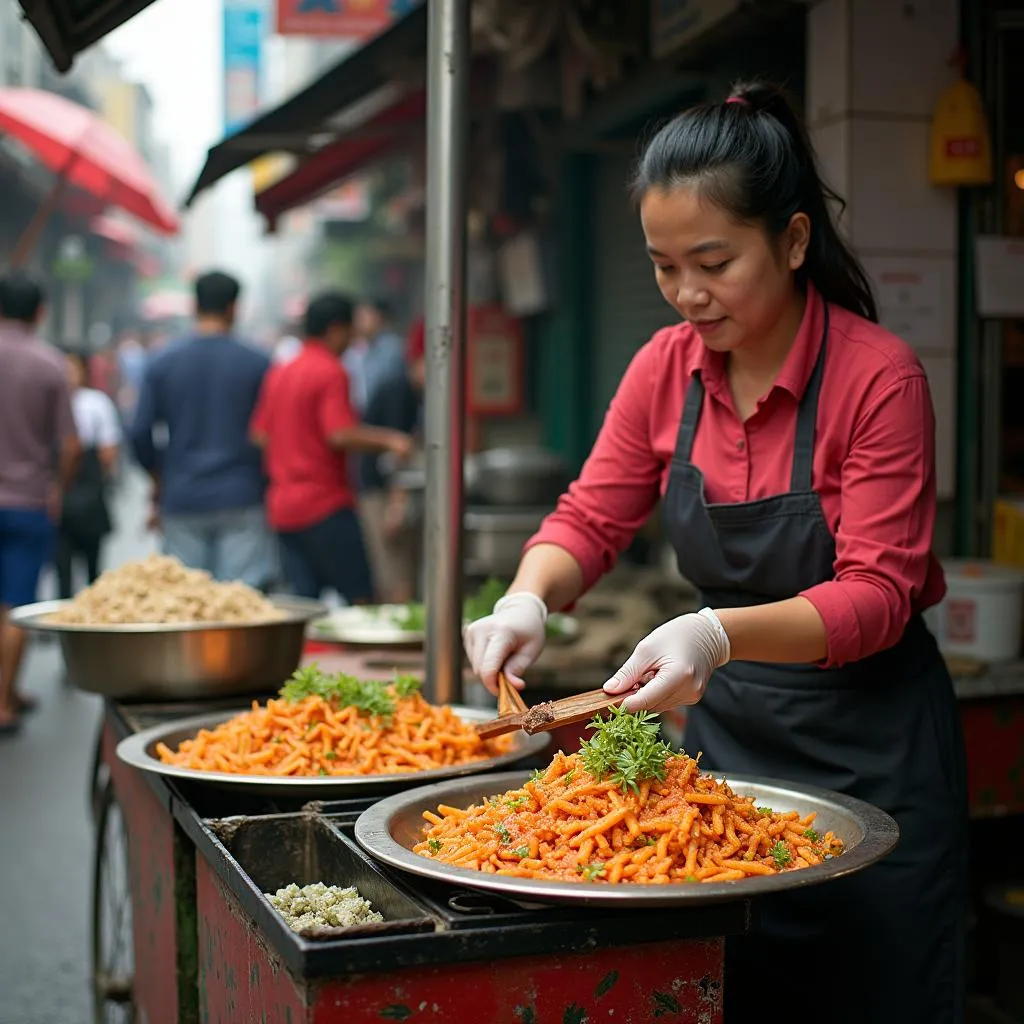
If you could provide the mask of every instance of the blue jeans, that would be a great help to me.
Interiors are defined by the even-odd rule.
[[[175,556],[187,566],[206,570],[217,580],[240,580],[252,587],[262,589],[273,583],[277,574],[277,561],[273,537],[266,523],[264,510],[261,506],[237,510],[162,517],[163,549],[166,554]]]
[[[53,523],[46,511],[37,509],[0,509],[0,607],[12,608],[36,601],[38,582],[42,569],[52,556],[56,531]]]

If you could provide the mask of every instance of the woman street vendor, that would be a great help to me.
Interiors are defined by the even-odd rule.
[[[681,572],[701,592],[702,611],[672,619],[646,636],[604,689],[629,694],[624,707],[657,711],[690,704],[685,746],[709,770],[784,779],[846,793],[881,807],[897,819],[902,837],[894,854],[860,874],[759,902],[752,935],[733,944],[727,955],[726,1019],[730,1024],[774,1018],[774,992],[797,998],[800,1013],[859,1024],[959,1024],[963,1020],[967,823],[964,757],[952,681],[920,614],[944,596],[944,578],[931,548],[935,515],[934,416],[925,371],[909,346],[880,327],[867,275],[838,233],[829,206],[838,198],[822,184],[805,130],[779,90],[754,83],[738,87],[726,101],[689,108],[656,133],[639,162],[632,185],[657,283],[681,321],[656,333],[628,366],[583,471],[528,546],[509,592],[488,616],[466,627],[465,643],[473,667],[492,690],[502,668],[517,686],[544,644],[547,611],[567,608],[610,567],[658,502]]]

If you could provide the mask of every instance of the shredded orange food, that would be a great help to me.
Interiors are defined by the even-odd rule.
[[[297,700],[269,699],[264,706],[254,701],[251,709],[211,729],[202,729],[194,738],[182,741],[176,752],[159,743],[156,750],[162,762],[187,768],[236,774],[286,776],[345,776],[408,773],[483,760],[509,751],[513,739],[507,736],[485,741],[479,738],[473,725],[460,719],[449,706],[432,706],[419,693],[396,698],[394,714],[387,717],[369,716],[316,695]]]
[[[681,753],[667,759],[665,781],[641,782],[637,791],[591,777],[579,756],[558,752],[544,774],[517,789],[465,809],[444,805],[425,813],[424,839],[413,848],[417,854],[452,865],[509,876],[565,881],[652,884],[738,881],[753,875],[768,875],[810,867],[843,852],[843,844],[831,831],[819,836],[812,828],[814,816],[757,807],[751,799],[736,795],[726,783],[698,771],[698,761]]]

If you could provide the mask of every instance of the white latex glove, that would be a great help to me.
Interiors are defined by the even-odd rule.
[[[625,693],[640,685],[639,689],[623,701],[623,709],[632,712],[643,710],[659,712],[681,705],[691,705],[700,701],[713,670],[728,663],[731,655],[729,639],[717,616],[706,607],[699,612],[683,615],[658,627],[638,644],[633,653],[613,677],[604,684],[605,691],[611,693]]]
[[[503,670],[509,682],[520,689],[524,686],[521,675],[536,659],[543,649],[546,637],[547,606],[538,595],[524,591],[504,596],[496,602],[492,614],[471,623],[465,627],[463,635],[465,649],[473,669],[490,693],[497,694],[497,673]]]

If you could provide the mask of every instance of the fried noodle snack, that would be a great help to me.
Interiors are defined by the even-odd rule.
[[[413,851],[437,861],[489,873],[546,880],[647,884],[739,881],[752,875],[770,875],[809,867],[842,853],[842,843],[830,832],[821,837],[812,829],[814,814],[802,818],[794,811],[779,813],[735,794],[726,783],[698,771],[698,761],[681,753],[665,759],[663,779],[646,779],[634,787],[594,778],[586,769],[581,754],[566,755],[559,751],[545,772],[519,788],[465,809],[442,805],[425,813],[424,838]]]
[[[176,752],[159,743],[156,751],[162,762],[192,769],[262,776],[357,776],[409,773],[492,758],[511,749],[509,736],[490,741],[480,740],[473,726],[461,720],[449,706],[433,707],[417,692],[402,696],[392,688],[393,714],[369,715],[352,705],[340,706],[337,701],[311,694],[298,700],[270,699],[264,705],[254,702],[251,709],[210,730],[202,729],[195,738],[183,741]]]

